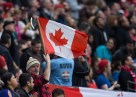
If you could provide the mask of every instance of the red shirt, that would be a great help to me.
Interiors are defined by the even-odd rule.
[[[51,97],[51,92],[50,94],[49,89],[46,85],[49,81],[44,79],[43,75],[36,75],[32,74],[32,76],[34,80],[34,91],[33,89],[32,93],[37,92],[38,93],[38,97]]]

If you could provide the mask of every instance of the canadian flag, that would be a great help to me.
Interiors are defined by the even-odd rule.
[[[54,22],[56,21],[49,20],[39,17],[38,20],[39,27],[44,48],[46,48],[46,52],[49,54],[55,54],[62,57],[67,58],[75,58],[79,56],[84,54],[84,51],[86,47],[88,38],[87,34],[83,32],[81,32],[72,28],[67,26],[60,23]]]
[[[46,85],[49,87],[49,91],[52,92],[54,89],[59,88],[63,90],[65,94],[65,97],[136,97],[136,93],[128,92],[116,91],[112,91],[97,89],[90,88],[78,87],[74,87],[60,86],[49,84]]]

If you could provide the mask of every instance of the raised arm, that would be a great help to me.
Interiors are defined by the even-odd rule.
[[[50,69],[50,57],[47,53],[46,57],[44,54],[44,58],[46,62],[46,65],[43,76],[45,80],[48,80],[49,81],[51,69],[50,71],[51,67]]]

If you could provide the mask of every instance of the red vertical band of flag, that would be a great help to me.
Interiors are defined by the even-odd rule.
[[[44,48],[46,49],[46,53],[50,54],[53,53],[54,53],[54,49],[50,42],[49,41],[46,36],[46,26],[49,20],[45,19],[39,17],[38,19],[39,23],[39,27],[40,31],[43,44]]]
[[[79,55],[83,55],[84,53],[84,51],[87,45],[85,44],[87,44],[88,36],[87,37],[86,33],[81,32],[83,33],[79,32],[81,31],[75,30],[75,34],[72,44],[71,48],[73,53],[74,57],[78,57]]]

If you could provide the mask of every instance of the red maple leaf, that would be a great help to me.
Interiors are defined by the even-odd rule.
[[[61,40],[61,38],[64,32],[61,31],[61,27],[59,30],[55,30],[55,35],[52,34],[54,33],[49,33],[50,39],[54,42],[56,46],[62,46],[66,45],[68,40],[66,38],[62,38]]]

